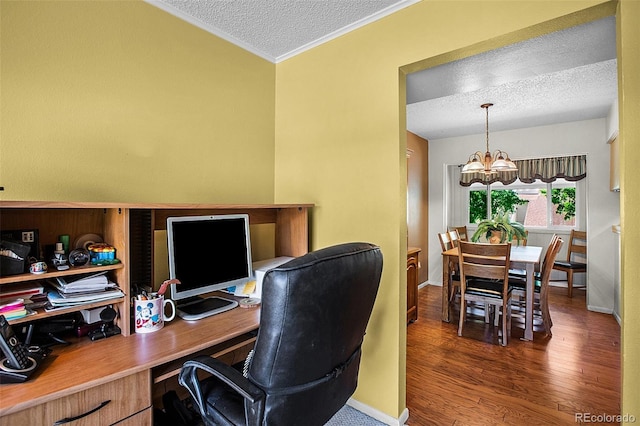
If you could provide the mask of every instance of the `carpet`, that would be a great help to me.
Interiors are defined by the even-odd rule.
[[[379,421],[348,405],[345,405],[342,409],[337,412],[324,426],[344,426],[348,425],[353,426],[359,426],[363,425],[370,426],[386,426],[386,424]]]

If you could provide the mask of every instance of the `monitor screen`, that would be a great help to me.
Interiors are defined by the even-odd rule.
[[[171,285],[171,299],[178,300],[188,298],[246,283],[252,279],[252,265],[248,215],[244,214],[231,215],[199,216],[169,217],[167,221],[167,231],[170,278],[179,280],[181,284]]]

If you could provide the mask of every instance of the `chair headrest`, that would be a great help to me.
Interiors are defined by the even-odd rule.
[[[324,261],[338,257],[370,251],[380,250],[378,246],[374,244],[363,242],[352,242],[335,245],[317,250],[291,260],[271,270],[283,271],[287,271],[312,265]]]

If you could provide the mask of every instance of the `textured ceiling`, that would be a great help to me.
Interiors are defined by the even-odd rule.
[[[489,110],[490,131],[508,130],[606,117],[617,98],[617,68],[614,18],[610,17],[592,22],[414,73],[407,77],[407,128],[412,132],[430,140],[485,132],[485,111],[479,107],[486,102],[495,104]]]
[[[221,1],[185,0],[147,0],[147,2],[160,8],[272,62],[278,62],[394,12],[415,3],[420,0],[229,0]]]
[[[617,99],[617,69],[615,38],[615,19],[610,17],[411,74],[407,78],[407,130],[431,140],[485,132],[485,113],[479,105],[490,102],[495,105],[489,109],[490,132],[606,117],[612,105]],[[145,0],[151,4],[274,63],[279,62],[413,4],[419,0]]]

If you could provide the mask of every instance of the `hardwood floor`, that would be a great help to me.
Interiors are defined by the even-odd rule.
[[[616,418],[603,419],[603,415],[620,416],[620,327],[612,315],[586,311],[585,291],[575,291],[572,300],[566,297],[566,288],[551,287],[550,307],[553,324],[553,337],[545,337],[543,332],[534,332],[534,342],[522,341],[523,329],[516,319],[513,320],[511,337],[506,347],[499,346],[492,327],[485,325],[483,319],[470,317],[462,337],[457,336],[458,311],[454,311],[451,324],[440,321],[441,303],[441,287],[427,286],[419,290],[419,320],[407,326],[407,406],[409,410],[408,425],[477,425],[498,424],[521,425],[529,424],[542,425],[576,424],[580,417],[592,424],[619,424]],[[593,420],[606,420],[599,423]]]

